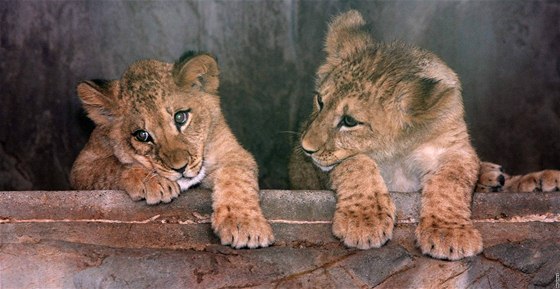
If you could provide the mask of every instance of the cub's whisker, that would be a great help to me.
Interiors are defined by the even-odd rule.
[[[277,133],[284,134],[291,134],[299,136],[301,136],[301,133],[300,132],[290,131],[280,131]]]

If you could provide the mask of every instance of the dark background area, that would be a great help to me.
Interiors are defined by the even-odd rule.
[[[458,73],[462,81],[467,119],[474,144],[482,159],[503,164],[508,172],[519,173],[547,168],[560,168],[560,5],[557,1],[285,1],[0,1],[0,190],[69,189],[68,177],[72,162],[87,140],[92,124],[84,115],[75,91],[78,81],[96,78],[117,79],[133,61],[150,58],[171,62],[187,50],[203,50],[217,55],[221,68],[221,93],[223,110],[234,132],[242,144],[254,154],[260,166],[261,188],[287,188],[287,161],[299,124],[311,111],[314,72],[324,57],[322,46],[328,22],[332,16],[352,8],[362,12],[375,38],[382,41],[400,40],[433,51]]]

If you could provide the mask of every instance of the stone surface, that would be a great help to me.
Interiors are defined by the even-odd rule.
[[[69,189],[68,174],[74,159],[84,144],[92,127],[82,110],[74,89],[79,81],[96,78],[117,79],[127,67],[137,60],[149,58],[172,61],[189,49],[206,50],[216,55],[221,67],[223,111],[241,143],[255,155],[260,167],[260,183],[263,188],[287,188],[287,160],[300,123],[311,111],[314,72],[324,57],[322,46],[328,22],[334,14],[353,8],[360,10],[369,23],[375,38],[384,41],[399,40],[434,51],[462,78],[467,119],[474,144],[483,159],[500,163],[512,174],[547,168],[560,168],[560,56],[557,51],[560,46],[560,4],[556,1],[408,1],[355,1],[329,0],[219,1],[178,0],[164,1],[84,1],[80,0],[38,1],[2,0],[0,8],[0,190]]]
[[[529,274],[533,277],[531,281],[532,285],[539,286],[555,285],[555,282],[560,282],[559,278],[555,276],[560,273],[560,239],[553,239],[548,242],[543,243],[533,239],[529,239],[520,242],[500,244],[492,247],[485,250],[484,256],[489,259],[498,261],[506,266]]]
[[[170,204],[149,206],[141,202],[132,202],[122,191],[58,191],[0,192],[0,289],[25,288],[555,288],[560,267],[560,213],[557,205],[560,200],[560,192],[544,194],[479,193],[474,195],[473,218],[484,239],[486,249],[478,256],[454,262],[436,260],[422,255],[414,245],[414,231],[416,224],[419,193],[391,193],[400,214],[392,240],[380,249],[362,250],[345,248],[331,233],[330,229],[335,200],[333,193],[328,191],[262,191],[261,200],[263,211],[272,224],[277,241],[269,248],[236,250],[219,244],[210,227],[211,192],[202,190],[193,190],[183,194]],[[489,213],[481,208],[495,208]]]

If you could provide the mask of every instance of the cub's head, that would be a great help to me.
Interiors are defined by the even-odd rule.
[[[217,95],[219,70],[214,58],[206,54],[196,54],[191,52],[186,54],[174,65],[153,60],[140,61],[130,66],[120,80],[106,81],[97,80],[81,82],[78,86],[77,91],[89,116],[106,136],[108,141],[106,145],[112,147],[115,156],[124,164],[140,164],[148,169],[172,180],[197,177],[203,170],[203,153],[208,136],[213,128],[216,117],[220,115],[219,99]]]
[[[434,132],[437,125],[443,125],[449,120],[462,120],[463,112],[459,82],[453,71],[431,53],[399,43],[385,44],[375,42],[363,27],[365,23],[359,12],[350,11],[335,18],[330,24],[325,44],[326,60],[319,68],[317,74],[314,101],[315,105],[310,119],[304,127],[301,142],[301,147],[317,166],[326,171],[341,161],[359,153],[364,153],[372,156],[379,160],[404,152],[414,144],[429,137],[430,132]]]

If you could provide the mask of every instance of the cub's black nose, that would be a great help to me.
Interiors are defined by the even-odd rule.
[[[183,174],[183,173],[185,170],[187,166],[188,165],[186,165],[182,167],[177,169],[173,168],[175,169],[172,169],[179,173]]]
[[[499,175],[498,180],[498,181],[502,187],[505,183],[505,179],[504,175]]]

